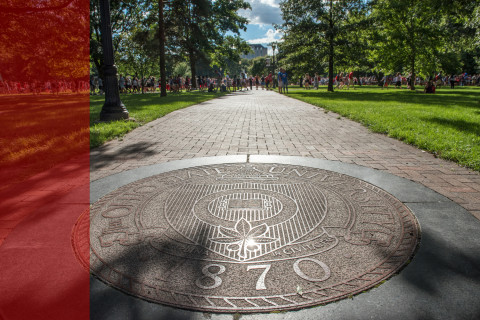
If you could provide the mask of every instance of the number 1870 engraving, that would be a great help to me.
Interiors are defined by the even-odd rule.
[[[220,286],[222,283],[222,279],[217,276],[225,272],[226,268],[225,266],[217,264],[209,264],[202,268],[202,272],[204,275],[196,280],[195,284],[200,288],[205,289],[213,289]],[[206,286],[202,284],[202,279],[207,279],[205,278],[209,278],[213,280],[215,284],[208,286]],[[220,269],[216,272],[211,272],[208,270],[212,267],[217,267]]]
[[[265,279],[267,274],[270,269],[271,265],[269,264],[265,265],[250,265],[247,267],[247,271],[254,269],[265,269],[260,276],[257,281],[256,286],[256,290],[263,290],[267,289],[265,285]]]
[[[330,268],[323,262],[313,258],[303,258],[295,261],[293,265],[293,269],[296,274],[303,279],[312,282],[320,282],[325,281],[330,278],[331,274]],[[218,287],[222,284],[222,280],[219,275],[225,272],[227,268],[223,265],[217,264],[209,264],[202,268],[203,276],[199,277],[194,283],[201,289],[213,289]],[[271,267],[271,264],[266,264],[262,265],[248,265],[246,272],[255,269],[265,269],[258,278],[256,285],[256,290],[266,290],[265,279]],[[319,277],[312,277],[306,274],[300,267],[300,262],[309,261],[321,268],[323,276]],[[214,283],[211,285],[204,285],[204,279],[211,279]],[[218,268],[218,271],[212,272],[212,268]],[[318,275],[318,272],[314,273]]]

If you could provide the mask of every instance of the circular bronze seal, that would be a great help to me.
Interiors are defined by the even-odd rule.
[[[82,242],[79,234],[90,224],[90,261],[80,254],[94,275],[110,285],[133,295],[155,302],[188,309],[218,312],[256,312],[293,309],[322,304],[344,298],[371,288],[400,269],[413,255],[419,236],[418,226],[414,215],[397,199],[373,185],[352,177],[320,169],[292,165],[243,163],[195,167],[159,174],[127,185],[103,197],[92,206],[89,216],[85,213],[74,230],[74,243],[78,252]]]

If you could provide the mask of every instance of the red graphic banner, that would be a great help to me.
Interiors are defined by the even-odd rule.
[[[89,274],[77,260],[71,244],[73,228],[78,218],[89,206],[89,0],[8,0],[0,3],[0,229],[0,320],[37,319],[89,319]],[[88,231],[85,240],[88,248]]]

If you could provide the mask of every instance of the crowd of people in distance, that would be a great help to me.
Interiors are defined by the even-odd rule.
[[[280,68],[276,77],[271,73],[259,75],[248,75],[244,72],[232,76],[228,73],[222,75],[217,71],[217,76],[196,76],[196,88],[202,91],[221,91],[226,92],[243,91],[256,89],[267,90],[277,87],[279,93],[288,92],[288,76],[284,68]],[[335,89],[353,89],[357,86],[377,85],[385,89],[392,87],[399,89],[406,88],[410,89],[411,75],[404,76],[399,73],[391,75],[385,75],[379,79],[374,76],[355,76],[354,71],[342,72],[334,76],[333,83]],[[469,75],[465,73],[458,75],[444,75],[440,73],[425,79],[416,75],[414,85],[424,86],[424,92],[434,93],[437,87],[450,85],[451,89],[457,86],[480,86],[480,74],[474,75]],[[135,76],[126,76],[120,75],[118,79],[120,93],[142,93],[156,92],[160,90],[160,79],[153,76],[142,78]],[[166,90],[172,93],[192,90],[194,88],[192,79],[188,76],[184,77],[179,75],[169,77],[166,81]],[[328,85],[328,76],[316,73],[312,76],[307,73],[302,76],[296,84],[307,89],[317,89],[321,86]],[[102,80],[96,76],[91,78],[91,94],[103,94]]]
[[[459,86],[480,86],[480,74],[474,75],[469,75],[465,73],[458,75],[450,74],[452,75],[443,75],[440,73],[426,78],[416,77],[414,84],[424,85],[424,93],[435,93],[437,87],[448,86],[452,89],[454,89],[456,85]],[[395,76],[384,76],[381,81],[382,88],[387,88],[391,85],[396,87],[394,88],[402,88],[402,85],[410,89],[412,81],[411,73],[407,77],[403,77],[399,72]]]
[[[458,75],[450,74],[452,75],[443,75],[440,73],[426,78],[422,78],[417,76],[414,83],[424,86],[424,93],[435,93],[435,88],[443,86],[450,86],[451,89],[454,89],[456,85],[459,86],[480,86],[480,74],[474,75],[469,75],[465,73]],[[410,88],[412,79],[410,73],[407,77],[403,77],[399,72],[395,76],[384,76],[381,82],[383,88],[387,88],[391,85],[393,85],[397,88],[402,88],[402,85]]]
[[[251,90],[255,89],[268,90],[278,87],[278,93],[288,92],[288,76],[285,70],[281,68],[275,76],[271,73],[259,75],[248,75],[244,72],[232,76],[228,73],[221,75],[218,71],[216,76],[196,76],[196,86],[198,90],[211,92],[216,91],[230,92]],[[83,81],[50,80],[44,81],[9,81],[0,79],[0,94],[32,94],[49,93],[53,94],[68,93],[74,93],[90,91],[91,95],[104,94],[104,87],[102,79],[97,76],[90,76],[90,83]],[[398,89],[409,88],[412,81],[411,75],[404,76],[399,73],[391,75],[386,75],[378,79],[374,76],[355,76],[353,72],[342,72],[334,76],[334,88],[339,89],[355,89],[355,86],[377,85],[385,89],[394,88]],[[480,86],[480,74],[443,75],[440,73],[426,78],[415,76],[415,86],[424,86],[424,93],[434,93],[438,87],[449,87],[453,89],[457,86]],[[160,91],[160,79],[153,76],[144,77],[119,75],[118,80],[119,89],[121,93],[151,93]],[[165,80],[167,91],[174,93],[189,91],[194,88],[192,79],[188,76],[172,76]],[[321,86],[328,85],[328,76],[316,73],[312,75],[307,74],[301,76],[296,84],[308,89],[317,89]]]
[[[392,87],[397,89],[406,88],[410,89],[412,81],[411,75],[403,76],[399,73],[392,75],[385,75],[379,80],[374,76],[355,77],[353,72],[342,72],[333,77],[333,84],[336,89],[353,88],[354,90],[356,86],[373,85],[377,85],[385,89]],[[424,93],[434,93],[437,87],[449,85],[452,90],[456,85],[461,86],[480,86],[480,74],[472,75],[465,73],[458,75],[443,75],[441,73],[427,78],[415,77],[414,85],[424,85]],[[320,76],[316,73],[312,77],[308,73],[299,78],[299,85],[307,89],[313,88],[317,89],[321,86],[328,85],[328,76]]]
[[[373,76],[355,77],[353,72],[345,73],[343,72],[333,77],[333,83],[334,87],[338,89],[343,89],[346,85],[348,90],[351,86],[354,90],[354,86],[357,85],[361,86],[364,85],[373,85],[377,84],[377,79]],[[328,76],[321,76],[316,73],[312,77],[307,73],[299,79],[299,84],[307,89],[313,88],[317,89],[321,86],[328,85],[329,80]]]
[[[166,79],[166,90],[172,93],[178,93],[184,91],[188,92],[195,88],[201,91],[216,92],[216,91],[225,92],[231,92],[253,90],[253,89],[270,90],[278,85],[281,92],[288,92],[288,77],[285,69],[280,69],[276,78],[272,73],[265,75],[248,75],[244,72],[232,76],[228,73],[221,75],[218,71],[216,76],[196,76],[195,86],[191,77],[187,76],[171,76]],[[118,83],[120,93],[127,93],[131,94],[140,93],[152,93],[160,91],[161,82],[159,77],[150,76],[143,78],[135,76],[119,74]],[[96,76],[92,76],[90,80],[90,93],[93,95],[100,95],[104,94],[103,80]]]
[[[89,90],[89,83],[86,81],[74,81],[58,80],[36,81],[14,81],[0,80],[0,94],[34,94],[49,93],[53,94],[68,93],[74,93],[85,92]]]

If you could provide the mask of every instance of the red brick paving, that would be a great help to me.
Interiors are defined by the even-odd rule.
[[[123,171],[142,166],[189,158],[248,154],[300,156],[346,162],[381,170],[422,184],[436,191],[459,204],[480,220],[480,174],[462,167],[454,163],[436,158],[431,154],[381,134],[373,133],[358,123],[340,117],[339,115],[273,92],[257,90],[233,94],[171,113],[139,128],[119,140],[112,141],[101,147],[91,151],[91,181]]]
[[[56,202],[60,203],[59,199],[73,190],[77,187],[88,184],[88,173],[86,166],[88,158],[84,155],[60,164],[49,170],[36,175],[23,182],[9,186],[0,192],[0,246],[3,244],[6,238],[15,227],[23,220],[28,217],[32,217],[40,208]]]

